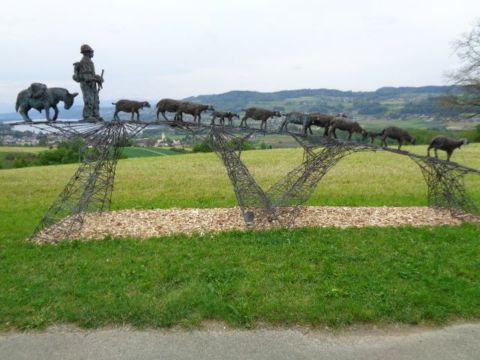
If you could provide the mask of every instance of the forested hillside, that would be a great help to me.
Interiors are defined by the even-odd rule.
[[[265,93],[250,91],[233,91],[216,95],[204,95],[187,98],[187,100],[212,104],[216,107],[240,112],[243,108],[256,105],[273,108],[283,111],[305,111],[312,112],[317,111],[329,113],[342,112],[360,115],[381,117],[395,119],[413,115],[444,117],[459,116],[460,110],[442,106],[442,98],[447,95],[457,90],[453,87],[447,86],[426,86],[424,87],[402,87],[398,88],[386,87],[370,92],[362,92],[344,91],[329,89],[313,89],[293,90]]]

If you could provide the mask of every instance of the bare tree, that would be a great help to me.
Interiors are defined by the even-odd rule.
[[[445,105],[461,107],[471,116],[475,116],[480,114],[480,20],[470,32],[463,35],[455,44],[456,53],[461,61],[461,65],[459,69],[449,75],[450,78],[455,85],[457,85],[453,94],[445,99]]]

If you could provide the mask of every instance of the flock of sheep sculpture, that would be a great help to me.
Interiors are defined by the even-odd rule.
[[[293,112],[282,114],[280,112],[256,107],[246,108],[239,127],[247,127],[247,119],[260,121],[260,130],[266,130],[266,121],[272,118],[285,116],[280,128],[281,132],[288,131],[288,124],[292,123],[302,126],[303,135],[312,134],[312,126],[320,127],[324,129],[323,135],[337,138],[336,130],[341,130],[349,133],[348,140],[350,140],[353,133],[358,133],[365,139],[369,138],[372,144],[376,137],[380,137],[382,146],[387,146],[386,138],[398,140],[398,151],[404,143],[408,142],[412,144],[416,144],[416,139],[405,130],[394,126],[387,127],[380,131],[369,131],[363,128],[358,122],[350,120],[345,114],[332,115],[315,112],[311,113]],[[158,121],[160,113],[167,122],[166,112],[175,113],[174,121],[183,121],[183,114],[193,115],[193,122],[201,123],[201,114],[205,111],[212,111],[211,126],[218,117],[220,125],[225,125],[225,119],[229,120],[229,125],[233,127],[233,118],[241,119],[238,114],[228,111],[216,111],[213,106],[185,101],[170,99],[162,99],[156,105],[156,115]],[[448,162],[454,150],[468,143],[467,139],[456,140],[443,136],[437,136],[431,140],[427,152],[430,157],[430,149],[434,149],[435,157],[438,157],[437,150],[446,151]],[[139,110],[145,107],[149,108],[150,104],[146,101],[142,102],[127,100],[119,100],[115,105],[114,119],[118,119],[118,112],[132,113],[132,121],[136,113],[139,121]]]

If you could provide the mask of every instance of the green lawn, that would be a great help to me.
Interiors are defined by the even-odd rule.
[[[255,232],[232,232],[199,236],[174,236],[142,240],[130,239],[93,242],[71,242],[58,245],[35,246],[25,241],[49,206],[73,174],[78,165],[63,165],[0,170],[0,329],[44,327],[56,323],[74,323],[88,327],[129,324],[140,327],[195,326],[205,319],[223,320],[233,325],[254,326],[259,322],[282,325],[295,324],[340,326],[353,323],[440,322],[456,319],[478,319],[480,315],[480,226],[472,224],[454,227],[335,229],[304,229]],[[189,154],[179,157],[168,156],[120,160],[118,165],[113,202],[113,208],[223,207],[235,205],[235,197],[223,166],[214,154]],[[342,160],[321,182],[308,203],[314,205],[386,205],[401,206],[426,204],[426,187],[418,167],[406,157],[380,152],[356,154]],[[301,162],[302,154],[298,148],[244,152],[242,156],[262,186],[267,187]],[[454,153],[453,160],[480,169],[480,145],[471,144]],[[478,205],[480,198],[480,176],[471,176],[467,181],[467,189]],[[425,147],[405,147],[419,153],[425,153]]]
[[[236,326],[254,326],[259,322],[280,325],[296,324],[341,326],[354,323],[429,322],[442,323],[456,318],[473,319],[480,317],[480,248],[478,244],[479,226],[465,225],[461,227],[362,229],[304,229],[292,231],[234,232],[196,237],[176,236],[144,240],[111,240],[84,243],[78,242],[49,246],[1,243],[0,252],[0,329],[18,328],[23,329],[43,327],[56,323],[75,323],[86,328],[130,324],[137,327],[194,326],[206,319],[222,320]]]

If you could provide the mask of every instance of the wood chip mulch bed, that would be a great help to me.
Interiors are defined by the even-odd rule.
[[[187,234],[228,231],[229,230],[242,230],[246,229],[240,208],[186,209],[174,209],[136,210],[136,209],[86,214],[84,220],[84,224],[81,230],[73,235],[71,239],[102,239],[107,236],[120,237],[146,238],[180,233]],[[453,214],[448,209],[436,209],[424,207],[317,207],[302,207],[293,227],[337,227],[394,226],[410,225],[416,226],[460,225],[464,220],[473,221],[469,218],[463,219]],[[43,231],[55,231],[51,227]]]

